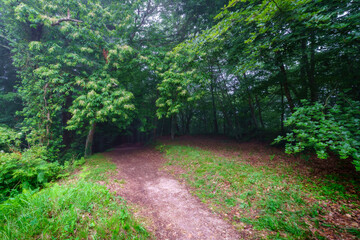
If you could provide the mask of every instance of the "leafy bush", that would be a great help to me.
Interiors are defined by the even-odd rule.
[[[24,189],[34,189],[43,186],[47,182],[57,177],[57,175],[63,168],[57,163],[50,163],[46,161],[46,147],[35,146],[21,153],[0,153],[0,202],[9,196],[14,195],[20,192]]]
[[[3,151],[7,152],[17,150],[20,144],[20,142],[21,134],[6,126],[0,126],[0,151]]]
[[[323,105],[319,103],[311,104],[303,100],[303,106],[297,108],[295,112],[286,120],[285,124],[292,127],[292,131],[285,136],[280,136],[275,139],[275,143],[282,141],[286,141],[286,153],[297,153],[309,149],[314,149],[317,155],[321,159],[327,159],[329,150],[339,155],[342,160],[352,156],[357,171],[360,171],[360,102],[351,100],[342,97],[334,106]]]

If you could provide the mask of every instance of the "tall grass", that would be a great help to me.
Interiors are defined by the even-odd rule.
[[[28,191],[13,198],[8,200],[0,205],[0,239],[145,239],[150,236],[145,229],[135,221],[126,207],[125,202],[120,198],[109,192],[106,187],[98,184],[95,180],[104,179],[108,169],[114,169],[114,165],[106,160],[103,156],[97,155],[88,161],[83,170],[70,181],[66,181],[61,184],[55,184],[38,192],[32,192]]]

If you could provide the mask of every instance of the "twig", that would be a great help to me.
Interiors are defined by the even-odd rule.
[[[0,37],[1,37],[9,42],[14,43],[16,42],[10,39],[4,35],[0,33]]]
[[[5,49],[11,50],[11,48],[5,45],[1,44],[0,43],[0,47],[7,48]]]
[[[83,21],[75,19],[65,18],[61,18],[63,19],[60,19],[56,22],[51,25],[54,26],[58,25],[62,22],[68,21],[69,23],[69,21],[72,22],[82,23]]]
[[[283,11],[279,6],[275,0],[271,0],[282,13]]]
[[[326,98],[324,107],[326,107],[328,103],[329,98],[331,97],[336,90],[337,89],[335,89],[331,91],[327,98]]]

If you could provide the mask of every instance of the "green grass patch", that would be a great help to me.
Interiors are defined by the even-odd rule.
[[[332,189],[333,185],[319,187],[312,184],[304,184],[300,179],[293,177],[294,173],[289,174],[285,169],[282,173],[279,169],[274,169],[264,166],[255,166],[242,162],[237,159],[233,159],[216,156],[212,153],[201,149],[183,146],[166,146],[164,150],[168,159],[168,165],[176,165],[182,167],[186,172],[180,176],[186,179],[187,183],[194,188],[196,193],[202,201],[208,203],[212,208],[219,212],[226,213],[233,213],[231,221],[238,222],[244,222],[250,224],[257,230],[269,230],[275,234],[270,234],[269,238],[282,239],[296,239],[317,238],[309,229],[310,225],[315,229],[319,216],[323,211],[316,200],[321,196],[325,198],[331,193],[334,199],[338,197],[341,198],[344,196],[344,189],[339,186],[336,191],[326,192],[318,189]]]
[[[83,166],[83,170],[72,179],[59,184],[59,182],[38,192],[32,192],[28,191],[6,201],[0,205],[0,239],[146,239],[150,236],[145,229],[133,218],[128,210],[124,201],[120,198],[109,192],[106,187],[96,183],[96,181],[105,180],[109,170],[113,170],[116,168],[114,164],[105,159],[103,155],[95,155],[87,160],[87,163]]]
[[[86,164],[82,167],[82,171],[78,175],[85,180],[96,181],[104,181],[108,180],[108,176],[116,170],[116,165],[112,162],[107,159],[101,154],[96,154],[87,159],[87,160]]]

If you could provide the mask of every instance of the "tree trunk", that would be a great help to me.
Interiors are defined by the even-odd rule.
[[[310,94],[310,98],[311,102],[315,102],[317,99],[317,88],[315,78],[315,36],[314,32],[311,32],[310,37],[310,48],[307,48],[307,47],[306,43],[307,43],[306,39],[302,40],[301,46],[302,50],[302,66],[303,64],[302,71],[301,75],[305,75],[304,72],[306,72],[307,80],[307,84]],[[309,63],[308,53],[307,49],[309,49],[310,53],[310,61]]]
[[[309,68],[308,77],[310,92],[310,96],[311,102],[313,102],[317,101],[317,88],[315,78],[315,34],[313,30],[311,33],[310,56],[310,64]]]
[[[305,89],[304,90],[304,95],[300,96],[298,96],[299,99],[308,98],[309,94],[308,94],[310,89],[309,88],[309,83],[307,75],[308,71],[308,65],[307,46],[307,39],[304,38],[301,42],[302,60],[300,72],[301,82],[303,82],[303,84],[302,84]]]
[[[158,118],[156,117],[155,116],[153,120],[154,126],[154,128],[152,132],[153,138],[156,138],[158,123]]]
[[[186,134],[190,134],[190,125],[193,114],[194,113],[189,113],[186,120],[186,127],[185,132],[186,130]]]
[[[280,71],[282,75],[283,91],[284,89],[285,98],[286,96],[290,109],[290,110],[293,114],[294,110],[294,106],[293,99],[292,99],[288,85],[288,80],[287,75],[284,64],[281,61],[279,64]]]
[[[255,98],[258,110],[259,117],[261,125],[262,128],[266,128],[264,127],[264,123],[263,121],[261,108],[260,103],[258,99],[257,95],[255,95]]]
[[[92,154],[92,149],[93,141],[96,125],[95,121],[94,123],[92,123],[86,140],[85,151],[85,157],[91,156]]]
[[[249,105],[252,119],[256,129],[258,128],[258,124],[256,118],[255,111],[252,98],[250,92],[249,86],[247,87],[248,101]],[[243,76],[246,82],[247,82],[247,78],[245,73],[243,73]]]
[[[30,41],[40,41],[42,37],[43,29],[43,24],[37,24],[36,27],[30,27],[29,25],[30,29]]]
[[[71,118],[71,113],[67,111],[70,107],[72,103],[72,100],[71,95],[65,97],[65,104],[63,108],[62,115],[62,119],[63,131],[62,135],[63,139],[63,144],[64,144],[66,149],[68,149],[71,147],[72,137],[71,131],[70,131],[65,128],[67,124],[68,120],[72,119]]]
[[[284,100],[284,96],[283,85],[280,81],[281,91],[281,133],[284,134],[284,117],[285,111]]]
[[[253,103],[249,90],[248,91],[248,101],[250,109],[251,114],[253,121],[254,124],[256,129],[258,128],[258,124],[256,118],[255,111]]]
[[[174,140],[177,126],[177,117],[175,113],[173,116],[172,114],[171,123],[171,139]]]
[[[219,131],[218,128],[217,116],[216,109],[214,93],[214,83],[213,79],[211,79],[210,90],[211,90],[212,104],[213,115],[214,129],[214,133],[217,134],[218,134]]]
[[[160,134],[161,138],[163,135],[164,126],[165,122],[165,118],[162,119]]]

